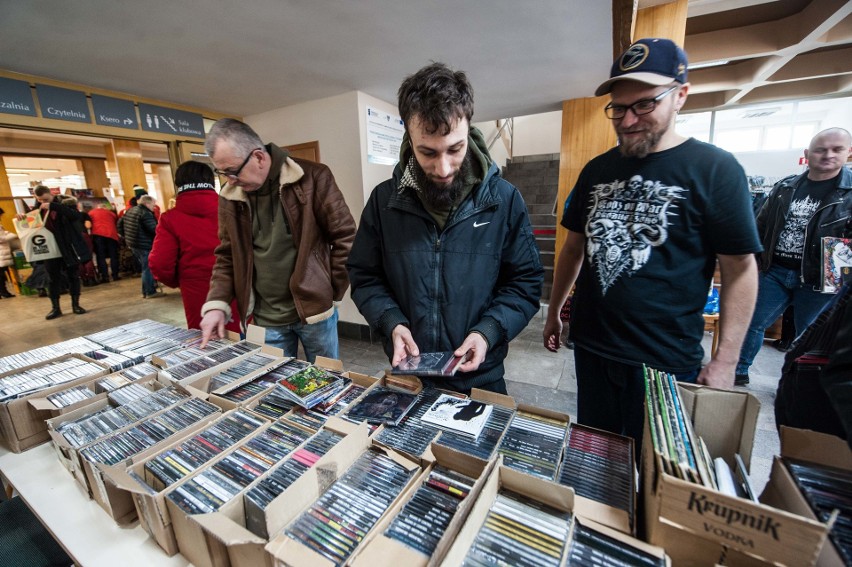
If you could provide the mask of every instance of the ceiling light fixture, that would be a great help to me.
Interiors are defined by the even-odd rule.
[[[781,107],[769,107],[765,108],[762,108],[750,110],[745,111],[741,116],[742,119],[760,118],[772,115],[781,111]]]
[[[713,67],[725,65],[729,63],[729,60],[715,60],[717,61],[702,62],[688,65],[688,70],[692,71],[697,69]]]

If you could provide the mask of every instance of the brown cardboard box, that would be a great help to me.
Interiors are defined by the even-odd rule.
[[[190,516],[169,502],[169,511],[175,525],[186,522],[190,525],[175,529],[181,551],[198,567],[210,566],[253,567],[261,565],[271,566],[272,560],[265,550],[268,539],[249,531],[246,526],[246,515],[243,494],[266,477],[266,473],[234,499],[222,506],[218,512]],[[332,416],[324,427],[346,436],[314,465],[324,467],[339,460],[339,456],[361,451],[368,442],[369,428],[366,424],[357,425]],[[282,516],[287,514],[295,485],[280,495],[264,510],[266,533],[278,533],[283,529]]]
[[[112,405],[108,398],[108,394],[93,397],[90,402],[77,404],[59,410],[57,415],[46,421],[48,432],[60,462],[72,475],[76,475],[76,469],[80,464],[76,449],[70,445],[64,437],[60,434],[56,430],[62,423],[95,413],[108,406]],[[165,386],[155,380],[158,374],[154,373],[135,382],[154,391]],[[91,493],[86,484],[85,477],[78,480],[85,489],[91,499]]]
[[[68,382],[15,399],[0,403],[0,429],[10,448],[13,452],[18,453],[49,440],[50,438],[45,421],[52,417],[49,412],[37,409],[30,405],[29,400],[35,398],[41,398],[52,393],[85,383],[93,378],[105,375],[109,372],[106,366],[80,354],[70,354],[26,368],[33,368],[69,358],[77,358],[99,365],[103,370]],[[7,375],[24,371],[27,369],[18,369]]]
[[[831,435],[805,430],[781,427],[781,456],[837,468],[852,472],[852,454],[846,441]],[[778,508],[818,521],[815,515],[782,462],[777,456],[773,462],[770,479],[761,495],[761,501]],[[842,567],[844,563],[833,542],[827,537],[815,564],[822,567]]]
[[[179,550],[174,527],[166,503],[166,493],[207,467],[207,463],[164,490],[157,490],[136,480],[146,478],[145,462],[160,453],[180,444],[190,435],[188,435],[160,447],[156,452],[146,453],[144,457],[134,461],[129,467],[99,467],[106,485],[130,494],[142,527],[169,556],[175,555]],[[212,461],[213,463],[265,429],[272,422],[266,422],[253,433],[224,451]],[[192,433],[196,433],[213,423],[212,419],[204,423],[204,427],[195,428]],[[227,414],[214,414],[216,419],[221,419]]]
[[[346,452],[340,451],[336,452],[334,461],[329,460],[320,467],[316,465],[310,469],[287,490],[287,500],[279,510],[279,521],[282,526],[288,525],[313,503],[356,461],[358,457],[372,445],[410,471],[420,471],[412,475],[407,485],[387,509],[392,509],[417,485],[422,474],[422,466],[429,466],[429,461],[416,462],[395,451],[376,445],[368,438],[364,438],[360,447],[348,446],[354,450]],[[333,563],[304,544],[291,538],[282,532],[272,538],[266,548],[272,558],[274,566],[307,567],[330,567]],[[353,553],[359,553],[357,548]],[[371,532],[376,529],[374,525]],[[386,509],[384,516],[388,513]]]
[[[376,526],[350,559],[349,564],[353,567],[394,567],[402,565],[409,567],[421,567],[438,565],[449,549],[456,533],[465,522],[478,496],[496,464],[496,459],[485,461],[449,448],[433,444],[430,450],[436,461],[427,468],[420,480],[406,496],[396,504]],[[413,495],[414,491],[422,485],[434,465],[439,465],[458,472],[476,480],[469,494],[460,504],[431,557],[427,557],[403,544],[384,535],[385,530]]]
[[[606,506],[587,499],[575,497],[573,489],[548,481],[536,478],[498,464],[492,471],[471,510],[467,519],[455,536],[454,541],[440,564],[443,567],[455,567],[461,565],[495,500],[500,489],[507,489],[559,510],[571,513],[575,516],[594,520],[601,519],[601,511],[607,519]],[[635,541],[624,533],[626,526],[626,514],[625,513],[624,523],[618,530],[625,541]],[[562,561],[564,562],[568,548],[567,544],[563,552]]]
[[[665,473],[660,456],[654,452],[648,427],[647,410],[642,459],[642,495],[644,500],[645,540],[667,549],[674,565],[707,566],[724,562],[729,565],[740,555],[749,557],[749,565],[760,561],[798,567],[812,565],[826,535],[825,525],[767,505],[725,495],[705,487],[678,479]],[[754,396],[744,392],[726,391],[691,385],[679,385],[685,413],[690,416],[696,434],[704,439],[712,457],[722,457],[733,467],[735,453],[739,453],[748,467],[754,439],[759,403]]]

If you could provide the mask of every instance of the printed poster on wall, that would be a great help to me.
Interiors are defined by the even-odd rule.
[[[392,165],[396,164],[399,158],[399,150],[402,142],[404,131],[404,126],[400,117],[367,106],[367,140],[368,162],[377,164]]]

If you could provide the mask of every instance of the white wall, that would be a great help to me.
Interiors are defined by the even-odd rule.
[[[767,184],[772,184],[782,178],[792,174],[798,174],[804,170],[804,166],[798,165],[798,159],[803,156],[803,149],[751,152],[739,152],[734,154],[737,159],[743,167],[747,175],[754,176],[765,176]]]
[[[513,155],[520,156],[550,154],[560,154],[562,118],[562,111],[555,111],[546,113],[516,117],[514,123]]]
[[[381,100],[361,92],[357,92],[357,105],[362,174],[362,200],[361,205],[362,209],[373,190],[380,183],[392,177],[394,166],[371,163],[368,159],[366,112],[368,106],[393,115],[399,116],[396,105]]]
[[[330,168],[343,194],[355,220],[359,221],[364,202],[361,149],[356,141],[360,135],[357,91],[352,91],[344,94],[245,117],[245,122],[252,126],[264,142],[272,142],[282,146],[314,141],[318,141],[321,161]],[[341,320],[358,323],[366,323],[347,293],[339,311]]]

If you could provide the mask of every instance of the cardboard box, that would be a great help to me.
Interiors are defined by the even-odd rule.
[[[287,526],[316,501],[358,458],[361,454],[372,446],[381,451],[407,469],[421,472],[412,475],[408,483],[385,511],[379,522],[403,499],[405,499],[414,486],[419,484],[419,478],[422,474],[421,465],[428,466],[428,462],[416,462],[395,451],[374,444],[370,439],[365,437],[360,447],[349,445],[353,450],[347,452],[337,451],[334,460],[327,460],[322,466],[316,465],[310,469],[287,490],[287,500],[279,510],[279,520],[282,526]],[[331,567],[333,563],[304,544],[291,538],[282,532],[273,537],[265,549],[271,555],[273,566],[308,567]],[[353,555],[359,552],[360,546],[353,551]],[[367,535],[376,529],[375,524]]]
[[[145,462],[159,454],[178,445],[192,435],[186,435],[173,441],[153,452],[147,452],[144,457],[136,460],[128,467],[99,467],[106,485],[129,494],[132,498],[141,525],[165,552],[170,556],[175,555],[179,550],[174,528],[167,504],[166,494],[182,483],[232,451],[267,428],[272,422],[267,421],[254,432],[225,450],[210,461],[175,483],[163,490],[157,490],[136,480],[146,478]],[[212,420],[204,423],[203,427],[192,430],[193,435],[213,424]],[[227,414],[214,414],[217,420],[221,419]]]
[[[113,405],[108,398],[108,392],[89,400],[89,403],[81,403],[59,409],[56,415],[46,421],[49,437],[61,464],[74,476],[75,468],[77,462],[76,449],[70,445],[64,437],[56,430],[62,423],[95,413],[105,407]],[[154,373],[135,382],[149,389],[153,392],[165,386],[155,381],[158,374]],[[93,385],[97,380],[92,381]],[[91,493],[87,492],[91,498]]]
[[[262,535],[255,534],[246,527],[246,512],[244,494],[269,474],[270,470],[248,486],[240,495],[224,505],[216,512],[207,514],[189,515],[169,501],[167,505],[174,524],[180,551],[197,567],[227,566],[236,567],[253,567],[261,565],[271,566],[272,559],[265,549],[268,539]],[[338,418],[330,418],[325,428],[343,434],[344,438],[317,461],[314,467],[325,467],[354,452],[359,454],[368,441],[369,429],[366,424],[357,425]],[[285,528],[281,518],[287,516],[291,501],[297,489],[295,484],[271,502],[263,512],[266,533],[276,534]]]
[[[781,456],[836,468],[852,472],[852,454],[846,441],[835,436],[806,430],[781,427]],[[773,461],[770,479],[761,495],[761,501],[772,506],[815,520],[819,521],[778,456]],[[840,567],[844,565],[844,561],[830,538],[826,538],[816,562],[819,567]]]
[[[52,417],[50,412],[37,409],[28,402],[32,399],[39,398],[75,386],[86,383],[94,378],[106,375],[109,371],[104,365],[78,354],[68,354],[38,364],[8,372],[4,375],[20,373],[29,369],[53,363],[70,358],[77,358],[99,366],[102,370],[22,397],[0,403],[0,429],[9,447],[13,452],[18,453],[49,440],[50,436],[45,422]]]
[[[647,421],[647,409],[642,461],[642,487],[646,540],[667,550],[674,565],[705,566],[723,562],[729,565],[740,555],[749,557],[738,561],[775,563],[792,567],[812,565],[826,536],[826,525],[764,504],[725,495],[717,491],[670,476],[664,472],[661,457],[654,452]],[[712,457],[723,457],[733,468],[735,453],[739,453],[748,467],[754,441],[759,403],[755,397],[745,392],[726,391],[691,385],[679,385],[685,413],[690,416],[696,434],[704,439]]]
[[[408,567],[421,567],[438,565],[449,549],[457,532],[464,523],[473,507],[480,493],[496,464],[496,459],[485,461],[449,448],[432,444],[431,453],[435,459],[434,463],[427,468],[420,480],[406,496],[396,504],[376,526],[350,559],[349,564],[355,567],[395,567],[401,565]],[[468,476],[476,480],[469,494],[459,505],[453,517],[431,556],[427,557],[396,540],[383,535],[386,529],[426,479],[434,465],[439,465]]]

